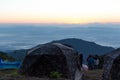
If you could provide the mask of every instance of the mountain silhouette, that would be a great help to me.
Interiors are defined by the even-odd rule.
[[[82,53],[84,57],[84,59],[88,57],[87,56],[90,54],[95,55],[104,55],[104,54],[114,50],[114,48],[106,46],[104,46],[97,44],[93,42],[86,41],[81,39],[71,38],[67,38],[69,39],[64,39],[60,40],[52,41],[52,43],[59,43],[71,46],[72,48],[73,46],[74,50],[75,48],[78,53]]]
[[[60,43],[70,47],[73,47],[78,53],[82,53],[84,57],[84,61],[86,59],[89,54],[96,55],[104,55],[104,54],[114,50],[114,48],[106,46],[102,46],[93,42],[86,41],[81,39],[71,38],[66,38],[68,39],[56,40],[49,43]],[[22,50],[17,50],[13,51],[10,53],[8,54],[10,55],[17,59],[18,60],[23,60],[27,52],[27,50],[25,49],[20,49]],[[40,44],[37,46],[42,46]]]

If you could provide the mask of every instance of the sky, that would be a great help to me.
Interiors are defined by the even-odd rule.
[[[120,23],[120,0],[0,0],[0,23],[59,23],[76,24],[96,23],[94,22],[102,23]]]

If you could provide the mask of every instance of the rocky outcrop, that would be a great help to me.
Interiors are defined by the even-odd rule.
[[[72,48],[58,43],[47,43],[49,44],[44,44],[40,46],[37,46],[29,50],[26,57],[25,58],[19,70],[19,73],[24,74],[29,76],[33,76],[40,77],[49,76],[51,72],[56,71],[54,72],[58,72],[63,75],[62,76],[62,77],[69,78],[73,80],[75,79],[75,76],[76,70],[79,70],[79,74],[80,72],[80,65],[78,61],[78,55],[76,51]]]
[[[103,76],[103,80],[120,80],[120,48],[118,49],[113,51],[105,55],[104,64],[104,69]]]

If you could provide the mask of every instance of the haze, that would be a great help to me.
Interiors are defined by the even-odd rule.
[[[102,23],[119,23],[120,21],[120,0],[0,0],[0,23],[59,23],[76,24],[96,23],[94,22]]]

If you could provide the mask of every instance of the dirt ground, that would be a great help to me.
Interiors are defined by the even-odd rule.
[[[84,72],[83,80],[102,80],[102,75],[103,71],[101,70],[91,70],[93,71],[88,71]]]
[[[61,78],[57,79],[45,78],[40,78],[32,77],[28,77],[22,76],[17,73],[17,70],[0,70],[0,80],[68,80],[70,79],[65,79]],[[84,80],[101,80],[102,78],[102,70],[91,70],[93,71],[88,71],[84,72],[83,79]]]

